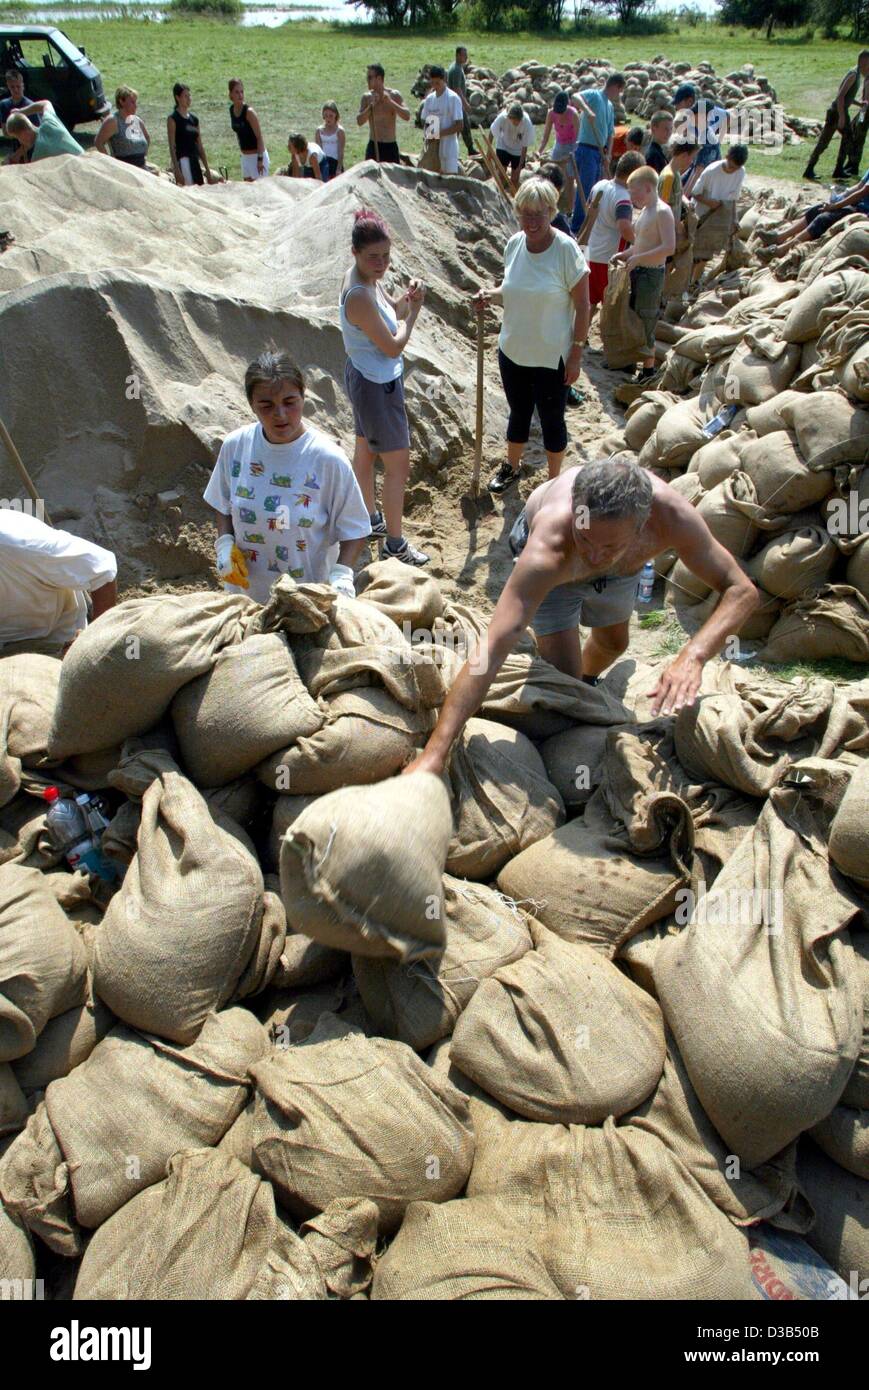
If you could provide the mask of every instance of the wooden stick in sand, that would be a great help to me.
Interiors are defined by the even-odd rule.
[[[5,447],[31,499],[37,503],[41,503],[38,493],[30,475],[24,464],[1,417],[0,419],[0,439]],[[42,518],[47,525],[51,525],[49,516],[42,507]]]
[[[476,380],[476,407],[475,448],[471,492],[471,496],[476,499],[479,495],[479,484],[482,456],[483,434],[484,350],[484,317],[485,311],[483,305],[478,305],[476,311],[477,357]]]

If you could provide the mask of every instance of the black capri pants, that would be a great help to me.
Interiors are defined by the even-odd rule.
[[[856,209],[850,206],[835,209],[830,212],[822,211],[824,204],[818,204],[809,206],[803,213],[811,239],[817,239],[824,235],[834,224]]]
[[[524,444],[528,441],[533,413],[536,407],[542,431],[544,448],[549,454],[562,452],[567,448],[568,437],[565,418],[568,388],[564,382],[564,361],[560,359],[557,368],[521,366],[512,361],[499,347],[498,358],[502,382],[510,411],[507,429],[507,442]]]

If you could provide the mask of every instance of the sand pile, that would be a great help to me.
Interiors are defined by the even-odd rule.
[[[512,220],[501,197],[477,182],[452,180],[449,195],[436,177],[408,170],[361,165],[333,185],[274,178],[254,188],[237,182],[191,193],[95,154],[6,170],[7,208],[4,219],[16,242],[0,261],[0,332],[4,342],[40,345],[40,352],[5,353],[0,409],[53,519],[118,551],[122,584],[202,582],[210,571],[214,539],[200,495],[223,435],[249,418],[241,384],[245,365],[271,343],[292,352],[308,375],[310,417],[352,452],[352,416],[343,391],[344,352],[338,325],[337,291],[348,262],[352,214],[361,204],[376,207],[394,230],[393,266],[398,277],[421,276],[429,286],[427,305],[406,356],[407,395],[415,459],[410,512],[425,527],[431,499],[442,495],[454,469],[465,481],[474,417],[473,319],[467,307],[469,293],[498,274]],[[5,460],[0,461],[0,495],[17,496],[19,487]],[[502,431],[495,411],[486,424],[495,440]]]

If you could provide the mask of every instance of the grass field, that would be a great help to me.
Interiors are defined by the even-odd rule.
[[[153,139],[152,158],[167,165],[165,122],[172,105],[171,86],[179,78],[190,84],[210,163],[228,165],[232,177],[239,177],[238,150],[228,124],[226,86],[229,76],[242,76],[248,98],[260,116],[274,165],[285,162],[287,133],[296,128],[313,137],[324,99],[337,100],[348,135],[349,160],[361,158],[367,133],[354,124],[368,61],[383,62],[389,84],[400,89],[415,111],[409,88],[423,62],[449,63],[456,42],[466,42],[473,62],[500,73],[526,59],[553,62],[597,55],[619,64],[660,54],[696,62],[707,58],[723,74],[750,61],[770,78],[788,112],[820,118],[846,69],[853,63],[859,44],[817,39],[807,42],[789,34],[769,41],[756,33],[707,25],[646,38],[588,39],[567,36],[463,34],[397,34],[370,28],[294,22],[278,28],[242,27],[206,18],[158,23],[128,19],[62,21],[61,26],[75,42],[82,44],[102,71],[107,97],[121,81],[135,86],[140,94],[140,108]],[[805,144],[770,155],[756,151],[750,166],[753,173],[799,178],[807,153]],[[421,148],[421,133],[411,125],[402,135],[402,147],[412,152]],[[832,145],[819,168],[822,176],[829,174],[836,153]],[[17,9],[4,17],[19,23],[24,15]]]

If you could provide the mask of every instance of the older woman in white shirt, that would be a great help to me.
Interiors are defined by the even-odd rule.
[[[502,381],[510,410],[507,432],[507,459],[489,481],[489,491],[501,494],[519,480],[523,453],[535,408],[540,421],[550,478],[558,476],[567,446],[567,432],[564,418],[568,389],[579,377],[589,321],[588,267],[578,243],[550,225],[557,211],[558,194],[551,183],[535,176],[520,186],[514,203],[521,230],[508,240],[505,250],[505,270],[502,285],[481,291],[473,300],[478,308],[493,300],[501,300],[504,310],[498,353]]]

